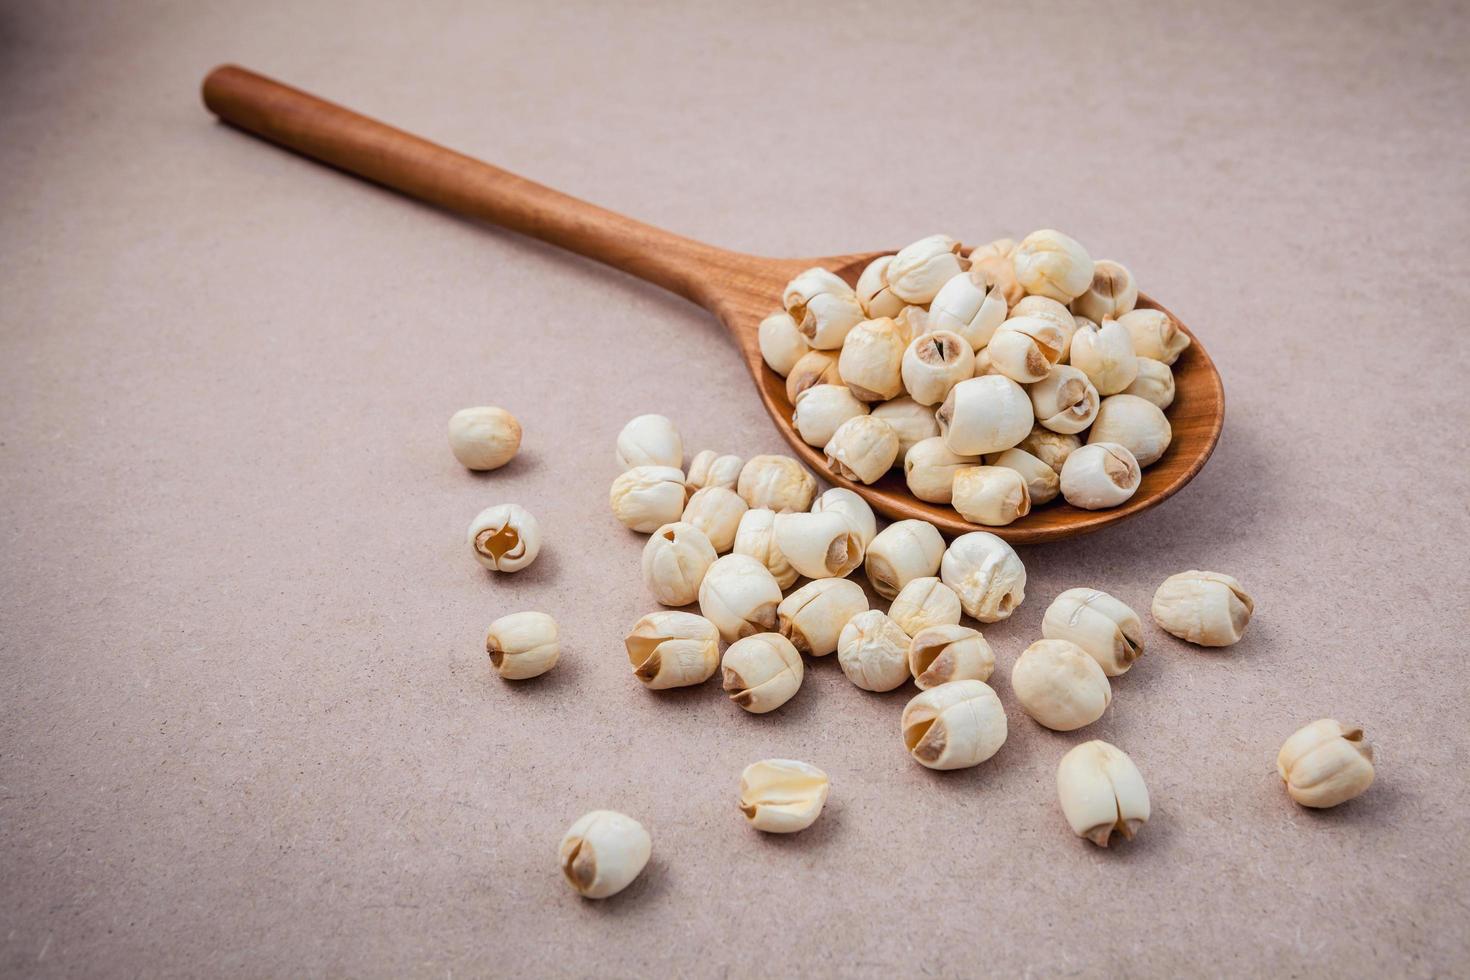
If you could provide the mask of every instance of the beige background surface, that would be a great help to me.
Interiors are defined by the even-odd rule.
[[[791,975],[1446,975],[1470,971],[1467,896],[1466,466],[1470,33],[1463,4],[891,5],[317,4],[5,3],[0,9],[0,963],[10,975]],[[635,574],[642,542],[607,513],[613,435],[628,416],[656,409],[678,420],[689,446],[751,454],[782,449],[727,338],[700,311],[595,265],[441,215],[214,125],[195,94],[208,67],[233,59],[608,206],[725,246],[784,255],[891,246],[941,228],[975,241],[1054,224],[1122,262],[1204,337],[1226,380],[1229,417],[1216,457],[1188,491],[1121,529],[1026,553],[1030,597],[1012,620],[986,632],[999,651],[998,691],[1052,596],[1071,585],[1100,585],[1141,609],[1166,574],[1198,565],[1238,574],[1259,601],[1247,640],[1225,653],[1189,649],[1156,630],[1105,719],[1081,734],[1049,734],[1013,710],[1011,740],[987,766],[946,776],[910,763],[896,734],[904,693],[867,695],[822,660],[794,701],[773,717],[743,715],[714,686],[654,696],[632,681],[619,638],[651,604]],[[1134,845],[1102,853],[1068,834],[1053,798],[1056,760],[1084,737],[1106,737],[1130,751],[1149,781],[1156,815]],[[1286,800],[1272,766],[1281,739],[1323,714],[1365,724],[1380,756],[1379,784],[1339,812],[1307,813]],[[635,888],[602,905],[577,900],[555,870],[562,830],[591,807],[621,808],[650,827],[656,857]],[[803,758],[830,771],[833,800],[818,826],[790,840],[757,837],[732,805],[739,768],[767,755]],[[564,624],[564,663],[543,681],[512,686],[491,676],[480,643],[491,618],[523,607],[550,610]],[[512,579],[482,573],[461,541],[470,516],[492,501],[522,501],[542,518],[548,544],[538,564]],[[521,458],[489,478],[464,473],[447,453],[442,428],[453,409],[487,401],[511,407],[527,430]]]

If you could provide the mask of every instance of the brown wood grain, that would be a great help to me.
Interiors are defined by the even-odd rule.
[[[804,443],[795,429],[783,379],[764,365],[757,344],[758,322],[779,307],[783,286],[802,269],[821,264],[853,284],[865,263],[888,250],[804,259],[776,259],[731,252],[667,232],[561,193],[236,66],[212,70],[203,83],[203,101],[222,121],[313,159],[435,205],[529,235],[609,265],[683,296],[715,314],[738,342],[764,404],[797,456],[831,483],[860,493],[886,518],[923,518],[950,535],[985,529],[1019,545],[1063,539],[1101,529],[1162,503],[1185,485],[1205,464],[1218,441],[1225,414],[1221,379],[1198,337],[1180,322],[1194,341],[1174,366],[1177,398],[1167,412],[1174,437],[1163,458],[1145,470],[1139,491],[1123,506],[1100,511],[1083,511],[1059,501],[1036,509],[1010,526],[994,528],[968,524],[951,507],[926,503],[909,495],[901,474],[894,470],[870,487],[854,483],[835,474],[820,451]],[[1139,307],[1165,309],[1140,293]]]

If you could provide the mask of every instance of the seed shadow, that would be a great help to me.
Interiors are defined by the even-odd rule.
[[[570,654],[564,649],[556,664],[551,670],[535,677],[516,680],[501,678],[496,672],[487,655],[485,659],[487,674],[487,687],[498,687],[508,689],[511,697],[542,697],[571,690],[579,683],[582,666],[575,650]]]
[[[645,688],[647,695],[656,701],[671,704],[678,704],[691,701],[704,701],[713,696],[728,697],[719,684],[719,673],[718,669],[710,678],[698,684],[661,689]]]
[[[476,483],[487,484],[499,479],[545,468],[537,451],[523,448],[509,462],[493,470],[470,470],[460,466],[461,471]]]
[[[1394,783],[1382,783],[1376,777],[1374,782],[1361,796],[1330,808],[1315,808],[1302,806],[1290,800],[1283,786],[1280,791],[1290,805],[1300,812],[1303,820],[1326,827],[1357,830],[1366,829],[1380,829],[1394,819],[1396,814],[1413,801],[1413,796]],[[1280,786],[1279,777],[1273,771],[1272,777]]]

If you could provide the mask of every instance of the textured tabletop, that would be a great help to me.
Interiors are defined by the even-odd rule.
[[[17,975],[827,976],[1120,975],[1426,976],[1470,973],[1467,696],[1467,312],[1470,308],[1470,24],[1464,4],[930,4],[262,3],[0,4],[0,972]],[[744,715],[717,688],[650,693],[631,677],[620,637],[653,604],[637,574],[642,541],[609,515],[614,435],[627,417],[655,410],[676,420],[690,450],[782,451],[730,341],[701,310],[590,262],[408,202],[218,126],[198,103],[202,75],[222,61],[238,62],[614,209],[731,248],[784,256],[888,247],[940,230],[974,243],[1052,225],[1126,265],[1201,336],[1224,377],[1228,416],[1216,456],[1185,492],[1132,522],[1082,540],[1024,550],[1028,598],[1011,620],[987,629],[1012,733],[997,757],[973,770],[934,774],[905,756],[897,718],[912,688],[876,696],[853,687],[832,658],[812,662],[797,698],[771,716]],[[1141,611],[1166,575],[1198,566],[1237,575],[1258,603],[1245,641],[1223,652],[1190,648],[1147,623],[1147,650],[1098,724],[1069,735],[1042,730],[1015,706],[1008,675],[1054,594],[1080,584],[1106,589]],[[1070,834],[1056,805],[1055,766],[1068,747],[1096,736],[1129,751],[1149,783],[1155,815],[1135,842],[1103,852]],[[1273,768],[1277,747],[1297,726],[1326,715],[1363,725],[1377,750],[1379,780],[1364,798],[1321,814],[1290,803]],[[561,832],[589,808],[625,810],[651,830],[654,859],[632,889],[602,904],[577,899],[555,867]],[[786,839],[753,833],[734,805],[740,768],[765,756],[805,759],[831,774],[831,803],[813,829]],[[563,663],[542,680],[510,685],[491,674],[482,644],[491,619],[522,608],[550,611],[563,625]],[[472,562],[463,531],[479,508],[506,500],[531,507],[546,532],[542,558],[523,574],[496,578]],[[511,408],[526,428],[522,454],[499,473],[467,474],[447,452],[444,423],[456,408],[489,402]]]

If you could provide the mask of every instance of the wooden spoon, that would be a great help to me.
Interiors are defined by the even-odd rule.
[[[950,535],[986,529],[1016,544],[1058,540],[1097,530],[1153,507],[1179,490],[1202,468],[1216,444],[1223,425],[1223,389],[1219,375],[1197,337],[1174,366],[1177,394],[1168,414],[1174,437],[1164,457],[1144,472],[1141,487],[1126,504],[1104,511],[1084,511],[1059,502],[1041,507],[1007,527],[986,528],[967,523],[950,507],[922,502],[910,494],[899,471],[892,471],[870,487],[837,476],[821,451],[804,443],[795,429],[783,379],[764,365],[757,345],[758,322],[780,307],[784,285],[802,270],[819,264],[853,284],[868,261],[891,250],[802,259],[775,259],[735,253],[678,236],[558,192],[236,66],[222,66],[209,73],[203,84],[203,102],[223,121],[306,156],[448,210],[491,222],[595,259],[685,297],[716,315],[738,343],[768,412],[799,457],[832,484],[852,488],[889,519],[926,519]],[[1140,293],[1138,307],[1164,309]]]

